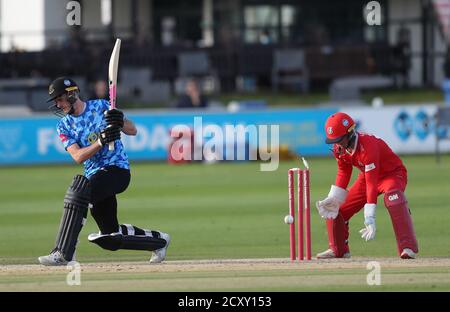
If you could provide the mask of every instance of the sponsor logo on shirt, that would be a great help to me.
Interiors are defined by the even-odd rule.
[[[372,170],[376,168],[375,164],[373,163],[366,165],[365,168],[365,172],[371,171]]]

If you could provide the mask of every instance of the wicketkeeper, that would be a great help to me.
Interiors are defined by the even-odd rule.
[[[91,100],[85,102],[80,99],[78,86],[71,78],[61,77],[53,81],[49,87],[50,101],[55,101],[51,108],[57,115],[62,116],[57,126],[59,137],[65,148],[76,162],[84,164],[84,175],[76,175],[67,190],[64,200],[64,208],[56,240],[55,247],[48,256],[39,257],[39,262],[44,265],[64,265],[73,260],[80,232],[86,220],[89,209],[99,228],[99,233],[89,235],[88,240],[107,250],[127,249],[152,251],[151,263],[157,263],[164,260],[171,236],[162,232],[142,229],[129,224],[119,224],[117,217],[117,204],[116,195],[125,191],[130,183],[130,168],[128,159],[120,139],[122,132],[128,135],[136,135],[137,131],[133,122],[125,117],[121,111],[116,109],[109,110],[110,106],[108,101],[99,99]],[[110,151],[108,147],[109,142],[114,142],[114,149]]]
[[[384,194],[384,203],[390,215],[396,237],[399,256],[404,259],[415,258],[418,251],[418,246],[407,201],[404,193],[407,183],[407,170],[400,159],[383,140],[373,135],[357,132],[355,128],[355,123],[350,116],[340,111],[330,116],[327,120],[325,126],[327,144],[334,144],[332,150],[337,161],[338,170],[335,182],[326,198],[315,203],[320,215],[326,219],[329,242],[329,249],[317,255],[318,259],[337,258],[350,258],[350,252],[348,244],[349,230],[349,219],[364,207],[364,227],[360,232],[363,239],[367,241],[375,239],[376,230],[376,212],[378,195]],[[353,166],[361,170],[356,180],[347,191],[347,187],[351,178]]]

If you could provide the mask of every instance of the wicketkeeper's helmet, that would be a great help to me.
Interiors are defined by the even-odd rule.
[[[340,142],[346,135],[351,135],[356,126],[354,120],[348,115],[342,112],[338,112],[330,116],[325,123],[326,141],[327,144],[331,144]]]

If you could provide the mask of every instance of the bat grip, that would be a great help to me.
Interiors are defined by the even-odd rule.
[[[108,145],[108,149],[109,151],[113,151],[114,149],[114,142],[110,142]],[[112,102],[111,109],[114,109],[115,107],[114,102]]]
[[[110,109],[115,109],[116,105],[116,85],[110,83],[109,91],[110,99]],[[108,147],[109,151],[113,151],[114,149],[114,142],[110,142]]]

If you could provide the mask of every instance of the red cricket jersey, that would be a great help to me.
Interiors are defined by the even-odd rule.
[[[377,204],[378,188],[378,182],[385,177],[400,171],[406,176],[406,169],[401,160],[383,140],[373,135],[358,132],[358,136],[356,144],[356,149],[352,155],[336,144],[333,145],[333,152],[338,164],[338,170],[335,184],[340,187],[346,189],[351,178],[353,166],[357,167],[364,175],[366,182],[366,189],[367,203]]]

